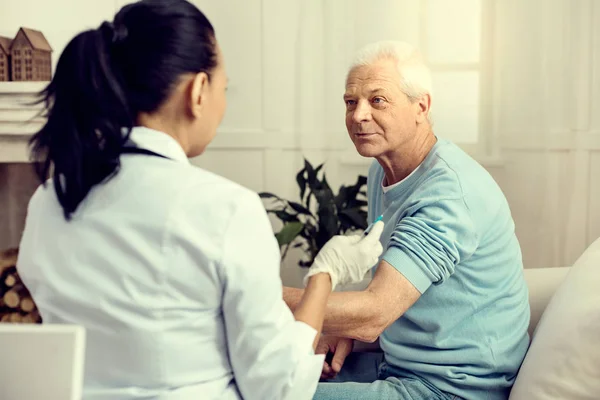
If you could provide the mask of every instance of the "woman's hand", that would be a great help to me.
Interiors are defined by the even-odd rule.
[[[313,264],[306,275],[304,282],[305,284],[311,276],[320,273],[329,273],[331,277],[332,287],[333,291],[338,284],[358,283],[363,280],[365,275],[377,262],[383,250],[382,246],[379,240],[384,226],[383,221],[378,221],[372,227],[368,235],[343,236],[339,235],[332,238],[328,241],[317,255]]]

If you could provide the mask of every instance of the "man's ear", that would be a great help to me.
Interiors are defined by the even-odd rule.
[[[420,97],[416,103],[417,109],[417,116],[416,121],[420,124],[425,122],[428,120],[428,116],[430,112],[431,106],[431,98],[430,94],[426,94]]]
[[[201,72],[195,75],[191,83],[191,89],[189,92],[189,108],[192,115],[197,118],[201,117],[203,112],[204,105],[206,101],[206,97],[208,92],[208,88],[209,82],[208,76],[205,72]]]

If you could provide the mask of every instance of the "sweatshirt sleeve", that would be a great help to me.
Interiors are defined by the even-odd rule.
[[[424,293],[432,284],[441,284],[454,273],[456,266],[463,261],[467,260],[475,251],[480,242],[468,209],[462,198],[439,200],[423,206],[410,215],[406,216],[398,221],[392,234],[383,259],[404,275],[417,289],[420,293]]]

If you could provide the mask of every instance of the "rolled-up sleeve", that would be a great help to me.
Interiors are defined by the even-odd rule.
[[[398,221],[391,237],[383,259],[404,275],[415,287],[420,293],[424,293],[432,284],[440,284],[453,274],[457,265],[470,257],[475,251],[479,243],[479,239],[468,209],[462,198],[441,200],[425,205],[412,214],[405,217]]]
[[[245,399],[312,399],[321,373],[324,356],[314,354],[312,346],[316,333],[314,329],[304,323],[296,321],[282,298],[282,283],[280,277],[280,252],[264,209],[258,195],[248,196],[237,202],[238,206],[227,228],[224,239],[223,256],[220,265],[223,282],[223,311],[229,355],[238,389]]]

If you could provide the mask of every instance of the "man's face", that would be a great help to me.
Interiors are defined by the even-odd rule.
[[[396,62],[390,59],[382,59],[371,65],[355,67],[348,74],[344,99],[346,106],[346,124],[348,132],[359,154],[365,157],[379,157],[396,150],[415,135],[418,123],[423,121],[422,103],[419,101],[412,103],[406,95],[401,91],[399,74]]]

